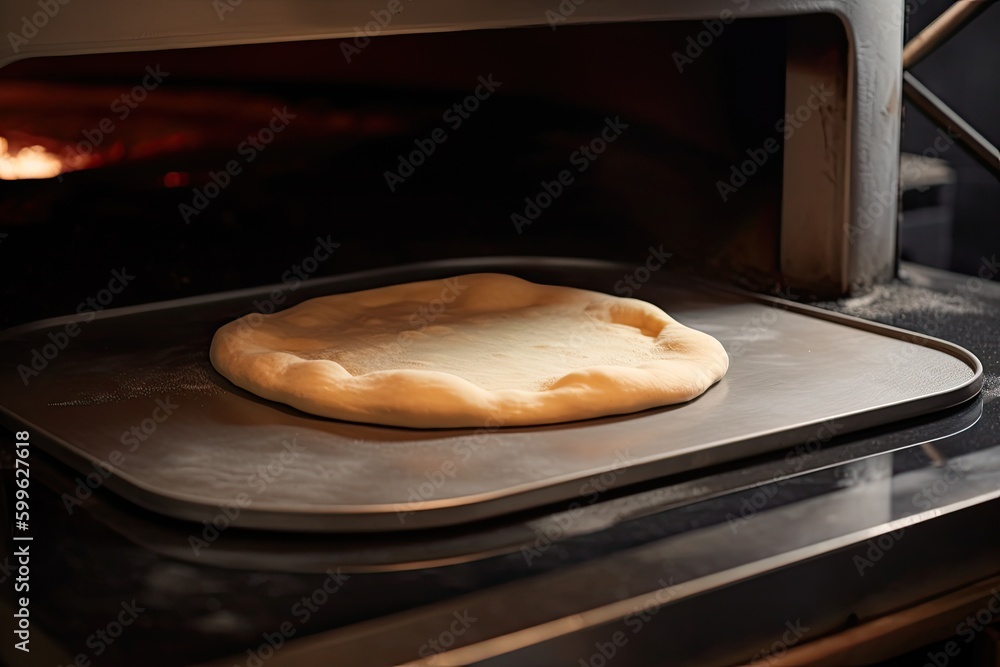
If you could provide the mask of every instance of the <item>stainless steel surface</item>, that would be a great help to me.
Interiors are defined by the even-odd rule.
[[[904,93],[908,99],[941,128],[948,130],[975,159],[996,177],[1000,179],[1000,150],[970,125],[959,115],[910,73],[906,72],[904,76]]]
[[[302,572],[323,573],[334,567],[348,573],[394,572],[468,563],[510,553],[538,553],[553,542],[580,536],[592,536],[620,524],[775,482],[777,469],[782,484],[791,485],[794,479],[822,470],[851,469],[851,463],[917,445],[940,467],[948,462],[933,444],[970,428],[982,417],[982,402],[974,400],[957,409],[958,414],[935,418],[931,423],[895,430],[889,435],[837,439],[789,465],[781,457],[749,462],[727,469],[670,481],[665,486],[602,499],[578,508],[545,511],[440,531],[422,531],[416,540],[411,533],[345,534],[286,533],[277,541],[273,533],[257,531],[229,531],[207,549],[192,549],[190,524],[160,521],[148,513],[107,494],[96,493],[74,512],[86,513],[100,524],[151,552],[195,565],[266,572]],[[60,494],[73,494],[76,483],[71,475],[61,474],[45,462],[36,462],[32,475]],[[808,485],[813,493],[841,488],[850,472]]]
[[[820,481],[828,470],[815,471],[791,481],[765,483],[738,495],[747,506],[777,489],[821,484],[827,491],[795,503],[766,502],[749,514],[741,512],[742,503],[733,503],[738,516],[582,564],[475,591],[461,597],[296,640],[275,655],[272,664],[308,667],[328,664],[332,656],[347,663],[437,665],[533,665],[574,664],[596,653],[596,642],[605,643],[619,630],[629,639],[617,657],[622,664],[663,665],[664,644],[681,645],[695,638],[678,637],[682,623],[663,620],[658,630],[646,629],[670,614],[670,608],[707,594],[839,551],[843,556],[809,572],[799,583],[809,593],[783,595],[788,589],[764,582],[746,597],[730,598],[732,607],[747,607],[750,613],[763,613],[772,598],[798,600],[792,607],[809,610],[801,616],[781,617],[771,629],[777,637],[785,628],[782,621],[801,619],[810,630],[805,642],[844,627],[844,622],[865,622],[891,611],[900,592],[917,584],[898,580],[893,559],[927,541],[921,531],[934,521],[957,519],[963,509],[1000,500],[1000,446],[970,451],[950,451],[946,465],[908,470],[896,469],[914,451],[891,452],[845,464],[845,478],[831,489]],[[719,642],[713,660],[696,663],[728,665],[750,658],[728,642],[754,621],[727,606],[709,607],[695,623],[727,628],[727,642]],[[856,608],[853,621],[824,609],[810,594],[823,589],[831,600],[874,579],[884,583],[877,597]],[[455,613],[466,613],[478,620],[450,646],[430,657],[419,649],[448,626]],[[944,569],[932,577],[959,582],[962,573]],[[633,649],[647,643],[645,659],[638,659]],[[214,667],[232,664],[232,658],[205,664]],[[766,651],[771,641],[757,648]]]
[[[101,313],[25,388],[15,370],[75,316],[8,330],[2,339],[0,387],[4,420],[10,427],[28,426],[48,451],[87,474],[117,462],[105,485],[140,505],[179,518],[282,530],[399,530],[460,523],[562,500],[591,497],[599,491],[802,443],[828,441],[832,436],[958,404],[978,393],[982,368],[972,354],[948,343],[816,309],[668,281],[666,275],[644,284],[635,296],[658,304],[684,323],[718,337],[733,358],[728,376],[703,396],[687,404],[618,417],[533,428],[426,431],[377,427],[315,418],[238,390],[215,373],[207,359],[208,342],[218,326],[251,310],[255,299],[266,298],[272,287]],[[295,292],[288,304],[322,294],[477,271],[506,271],[530,279],[609,292],[633,267],[573,259],[494,258],[447,261],[312,281]],[[146,423],[149,434],[129,452],[127,432]],[[175,406],[168,417],[154,423],[158,401]]]

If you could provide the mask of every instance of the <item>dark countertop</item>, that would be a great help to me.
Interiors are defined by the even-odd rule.
[[[982,396],[944,412],[830,440],[820,447],[765,456],[621,489],[575,511],[556,506],[462,528],[422,532],[419,539],[395,536],[297,536],[230,530],[199,557],[189,549],[190,525],[151,515],[101,490],[68,513],[60,494],[73,489],[75,473],[37,452],[33,453],[32,648],[31,660],[13,664],[70,664],[78,654],[103,665],[182,665],[205,662],[247,665],[264,656],[268,665],[331,664],[393,664],[433,652],[435,645],[467,646],[456,661],[489,664],[596,664],[601,647],[613,646],[618,664],[644,664],[668,653],[680,664],[726,664],[764,654],[791,625],[800,629],[792,643],[805,641],[1000,572],[1000,501],[1000,284],[904,265],[900,279],[863,296],[822,307],[947,339],[977,353],[986,371]],[[345,554],[383,554],[385,563],[410,559],[411,565],[365,572],[325,571]],[[144,610],[111,644],[92,637],[134,599]],[[4,437],[5,518],[12,513],[10,433]],[[465,551],[451,563],[420,562]],[[997,266],[985,261],[982,276],[993,278]],[[524,646],[505,658],[490,655]]]

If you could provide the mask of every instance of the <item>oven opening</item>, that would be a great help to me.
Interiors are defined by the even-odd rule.
[[[314,277],[444,258],[509,255],[582,257],[637,262],[654,253],[665,266],[772,284],[779,280],[786,134],[809,119],[787,115],[786,88],[795,66],[788,53],[800,23],[810,21],[810,40],[829,34],[828,67],[842,68],[844,29],[832,15],[730,21],[622,23],[385,36],[365,41],[339,40],[36,59],[14,63],[0,72],[0,135],[6,140],[0,211],[4,232],[18,237],[36,258],[26,270],[2,267],[8,325],[72,310],[79,298],[67,286],[106,283],[108,267],[125,268],[138,277],[116,306],[281,282],[290,266],[306,263],[298,275]]]

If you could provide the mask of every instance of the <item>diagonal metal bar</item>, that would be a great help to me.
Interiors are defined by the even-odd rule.
[[[928,26],[905,45],[903,53],[903,69],[908,69],[914,66],[935,50],[986,9],[997,1],[995,0],[958,0]]]
[[[903,72],[903,92],[906,97],[935,123],[946,130],[969,151],[971,155],[1000,180],[1000,150],[978,132],[910,73]]]

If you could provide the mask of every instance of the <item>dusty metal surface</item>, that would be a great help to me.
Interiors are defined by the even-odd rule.
[[[4,421],[10,426],[26,425],[47,440],[39,445],[86,474],[103,468],[108,488],[145,507],[179,518],[284,530],[400,530],[460,523],[562,500],[591,497],[600,491],[810,441],[823,442],[835,435],[956,405],[978,393],[982,368],[972,354],[950,344],[830,313],[766,300],[689,285],[659,283],[654,278],[634,294],[664,308],[682,322],[717,337],[732,355],[729,375],[700,398],[686,404],[617,417],[532,428],[431,430],[395,429],[316,418],[239,390],[213,371],[207,357],[208,342],[218,326],[253,309],[272,289],[266,288],[101,313],[92,323],[75,316],[10,329],[0,340],[0,391]],[[478,271],[506,272],[539,281],[611,292],[630,267],[580,259],[496,258],[439,262],[304,283],[285,303],[289,304],[323,294]],[[17,369],[70,322],[79,321],[80,333],[25,387]]]

